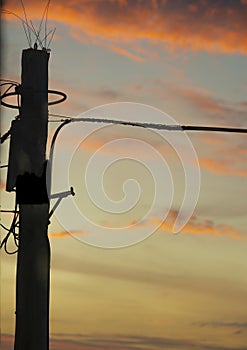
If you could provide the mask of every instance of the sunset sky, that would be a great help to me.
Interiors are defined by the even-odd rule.
[[[199,133],[187,133],[197,155],[201,174],[201,184],[199,196],[194,212],[179,234],[173,234],[173,226],[177,216],[185,217],[187,208],[180,212],[185,191],[186,182],[182,164],[183,160],[190,173],[198,170],[198,164],[188,156],[181,161],[167,139],[180,145],[182,138],[165,132],[125,126],[101,126],[97,131],[91,123],[74,123],[73,131],[66,126],[57,143],[54,174],[56,191],[68,191],[67,184],[75,188],[76,196],[65,199],[52,218],[49,233],[52,252],[51,269],[50,350],[101,350],[106,349],[129,350],[171,350],[247,350],[247,153],[247,134]],[[49,88],[65,92],[68,97],[66,102],[49,108],[49,113],[77,117],[93,108],[97,108],[86,115],[102,118],[108,117],[99,106],[111,103],[130,102],[147,105],[148,114],[112,112],[109,118],[152,123],[166,123],[169,115],[177,124],[237,127],[247,128],[247,65],[247,0],[148,0],[80,0],[51,0],[46,31],[56,28],[50,47],[51,53],[49,64]],[[12,350],[15,330],[15,278],[16,256],[10,256],[1,251],[1,340],[3,349]],[[20,82],[21,50],[29,47],[21,22],[13,15],[4,13],[3,18],[3,78]],[[100,194],[100,183],[92,183],[92,192],[87,194],[84,176],[95,153],[97,158],[89,174],[91,181],[103,169],[103,165],[116,161],[106,171],[102,179],[107,197],[119,204],[124,196],[124,183],[131,178],[139,182],[140,198],[127,212],[117,214],[105,209],[106,199],[100,209],[92,200]],[[119,249],[105,249],[83,243],[98,233],[103,237],[104,231],[116,229],[131,236],[153,234],[136,244]],[[26,14],[37,30],[47,1],[25,0]],[[1,209],[13,209],[15,194],[5,193],[6,169],[1,171]],[[7,132],[17,111],[1,107],[1,133]],[[3,8],[24,18],[20,0],[7,0]],[[9,141],[2,145],[1,164],[7,164]],[[47,155],[52,136],[59,123],[50,122]],[[136,187],[126,187],[126,197],[137,195]],[[74,151],[68,174],[63,162]],[[11,221],[10,214],[2,214],[1,221],[7,227]],[[80,223],[77,219],[78,212],[95,226]],[[170,181],[173,180],[173,197],[169,207]],[[170,170],[161,178],[167,163]],[[72,201],[79,210],[73,214]],[[160,175],[156,183],[154,173]],[[45,32],[43,23],[40,35]]]

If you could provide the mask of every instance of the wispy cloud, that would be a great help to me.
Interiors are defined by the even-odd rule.
[[[210,220],[201,219],[193,215],[189,221],[181,231],[180,234],[201,235],[213,236],[222,237],[228,237],[239,240],[246,240],[247,238],[244,236],[233,227],[229,225],[221,224],[216,224]],[[160,232],[164,231],[169,233],[173,233],[173,225],[178,213],[176,210],[171,210],[167,219],[160,225],[159,230]],[[159,218],[153,217],[150,221],[157,224]]]
[[[72,231],[67,232],[69,231],[61,231],[53,232],[49,233],[49,237],[52,238],[63,238],[72,237],[72,234],[78,236],[83,236],[89,233],[87,231],[77,230],[70,230]]]
[[[232,158],[227,160],[217,160],[210,158],[200,158],[199,162],[202,167],[208,170],[221,175],[231,175],[244,177],[247,176],[247,171],[246,167],[242,169],[238,167],[241,166],[246,165],[239,161],[239,166],[236,161],[237,159]]]
[[[1,334],[0,341],[0,345],[6,350],[12,350],[14,345],[14,339],[13,335],[9,334]]]
[[[247,238],[236,229],[230,225],[222,224],[217,224],[212,221],[199,218],[194,215],[184,227],[179,234],[198,235],[204,235],[214,237],[227,237],[232,238],[238,240],[246,240]],[[133,219],[127,224],[128,230],[132,229],[134,230],[149,226],[150,228],[159,226],[158,227],[157,233],[173,233],[173,226],[177,216],[178,212],[175,210],[171,210],[167,218],[162,223],[158,217],[152,217],[144,221],[137,221]],[[70,233],[65,231],[59,232],[52,232],[48,235],[52,238],[64,238],[70,236]],[[74,235],[82,236],[80,235],[90,234],[90,232],[78,231],[74,230],[70,232]],[[110,223],[105,222],[101,224],[104,227],[113,227]]]
[[[5,190],[6,189],[6,185],[1,179],[0,182],[0,188],[1,190]]]
[[[232,331],[232,334],[236,335],[237,334],[241,334],[246,333],[247,335],[247,322],[231,321],[233,322],[221,321],[209,321],[207,322],[198,322],[193,324],[193,326],[199,326],[200,328],[204,328],[208,330],[209,331],[213,331],[216,329],[226,329]]]
[[[155,350],[165,349],[170,350],[178,349],[181,350],[190,349],[213,350],[247,350],[247,347],[243,346],[236,347],[228,346],[223,343],[221,345],[200,341],[188,338],[175,338],[151,336],[114,334],[105,336],[96,334],[92,335],[74,334],[63,334],[52,334],[50,344],[52,350],[63,350],[67,349],[74,350],[102,350],[106,349],[127,350],[142,350],[145,348],[151,348]],[[2,343],[5,347],[6,350],[10,349],[10,343],[13,338],[11,335],[4,334],[2,337]]]
[[[189,108],[191,109],[190,113],[193,113],[196,117],[197,123],[205,122],[209,122],[215,125],[230,126],[242,126],[246,125],[245,121],[245,117],[247,110],[247,103],[244,101],[231,101],[213,94],[213,92],[199,86],[197,87],[186,85],[180,83],[178,84],[160,79],[153,79],[155,80],[143,81],[138,85],[139,89],[136,93],[146,94],[147,95],[151,93],[155,96],[157,95],[161,98],[168,95],[171,98],[179,102],[179,103],[185,110]],[[132,87],[132,93],[135,93],[136,85]]]

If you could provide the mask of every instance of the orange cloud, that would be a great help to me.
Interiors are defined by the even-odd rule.
[[[228,141],[225,135],[208,135],[208,133],[205,137],[204,135],[200,138],[206,143],[212,145],[220,146],[221,145],[227,146],[228,142]]]
[[[243,169],[239,168],[236,164],[236,160],[235,158],[234,163],[232,158],[228,160],[218,160],[207,158],[200,158],[199,160],[200,166],[215,173],[217,173],[223,175],[245,176],[247,176],[247,169]]]
[[[201,235],[213,236],[224,237],[229,237],[238,240],[246,240],[247,237],[245,237],[233,227],[229,225],[223,224],[215,224],[213,221],[209,220],[202,219],[194,215],[193,215],[188,222],[181,231],[180,234]],[[160,218],[156,217],[152,217],[144,221],[142,220],[138,221],[133,219],[125,226],[128,227],[134,226],[132,230],[139,229],[145,226],[155,226],[160,225],[157,232],[164,232],[173,233],[173,226],[177,216],[178,212],[175,210],[170,210],[168,217],[160,224]],[[90,234],[90,232],[86,232],[79,230],[77,231],[76,230],[69,232],[65,231],[57,232],[53,232],[49,234],[49,238],[65,238],[72,235],[80,235]],[[102,226],[112,228],[112,226],[106,222],[102,223]],[[116,227],[116,225],[113,226]]]
[[[86,234],[87,232],[79,230],[70,230],[72,231],[67,232],[69,231],[65,231],[53,232],[49,233],[49,237],[52,238],[65,238],[73,236],[71,235],[76,235],[81,236]]]
[[[135,61],[139,62],[143,62],[145,60],[144,58],[132,53],[126,49],[123,48],[118,46],[112,45],[108,45],[112,50],[114,52],[127,57]]]
[[[0,342],[4,349],[7,350],[12,350],[14,346],[14,339],[13,335],[7,334],[1,334],[1,337]]]
[[[216,113],[220,114],[225,107],[224,101],[220,101],[215,98],[214,98],[206,91],[202,89],[193,90],[191,89],[181,89],[180,87],[180,92],[182,96],[186,98],[189,102],[191,102],[202,110],[207,112],[216,114]]]
[[[147,1],[143,2],[123,0],[115,1],[91,1],[85,0],[78,2],[70,0],[51,3],[49,14],[49,21],[55,21],[67,25],[71,31],[71,35],[75,34],[79,38],[97,39],[102,44],[116,52],[135,60],[142,61],[143,57],[134,52],[136,43],[142,43],[144,47],[149,47],[146,58],[157,48],[173,51],[177,49],[229,54],[247,54],[247,43],[245,39],[247,30],[246,20],[246,1],[236,1],[235,5],[230,3],[226,5],[219,1],[213,3],[192,1],[189,6],[184,2],[177,3],[175,7],[172,1]],[[25,1],[27,14],[31,14],[32,19],[40,19],[42,10],[38,1],[29,0]],[[21,15],[20,3],[14,0],[9,0],[6,6],[9,10]]]
[[[235,239],[242,240],[247,239],[242,235],[234,228],[228,225],[223,224],[217,225],[211,221],[205,220],[200,220],[198,217],[192,216],[190,220],[181,231],[180,233],[189,234],[205,235],[212,236],[227,236]],[[168,231],[166,232],[172,233],[173,228],[173,224],[176,218],[177,214],[176,210],[171,210],[167,219],[163,222],[159,228],[159,230],[164,231]],[[158,224],[159,219],[155,217],[151,219],[151,224]]]
[[[0,180],[0,189],[2,190],[6,190],[6,184]]]

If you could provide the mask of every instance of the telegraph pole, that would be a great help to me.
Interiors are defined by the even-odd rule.
[[[48,124],[48,69],[49,53],[47,49],[40,50],[36,47],[27,49],[22,51],[22,70],[21,85],[16,88],[16,92],[20,97],[19,116],[12,124],[6,191],[12,191],[16,188],[16,201],[19,206],[19,215],[20,219],[19,230],[19,245],[17,262],[16,289],[16,325],[14,350],[49,350],[49,292],[50,270],[50,248],[47,234],[49,218],[49,202],[46,185],[46,148]]]

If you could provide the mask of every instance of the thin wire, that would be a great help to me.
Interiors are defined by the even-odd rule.
[[[35,41],[35,43],[37,43],[37,41],[42,49],[42,43],[39,37],[39,34],[36,30],[32,21],[31,19],[30,22],[30,23],[33,29],[33,32],[36,38]]]
[[[21,85],[16,81],[10,80],[9,79],[5,79],[1,78],[0,81],[2,81],[15,84],[17,85]]]
[[[48,49],[51,43],[56,30],[56,28],[54,28],[54,29],[51,36],[50,40],[47,46],[47,50]]]
[[[46,7],[45,8],[43,12],[42,17],[40,22],[38,31],[37,32],[38,36],[40,36],[41,29],[44,18],[45,17]],[[43,41],[42,39],[41,43]]]
[[[15,14],[15,13],[8,10],[3,9],[2,12],[4,13],[13,15],[25,24],[30,31],[31,32],[36,36],[36,33],[34,29],[33,31],[33,27],[32,29],[29,24],[19,16]],[[31,42],[28,41],[28,42],[31,48]]]
[[[27,34],[27,30],[25,26],[24,22],[22,22],[22,26],[27,40],[30,48],[31,46],[30,34],[28,33],[30,33],[29,30]]]
[[[14,213],[18,212],[19,214],[19,211],[11,210],[0,210],[0,212],[7,213]]]
[[[4,135],[0,137],[0,142],[1,144],[5,142],[9,137],[11,133],[11,127]]]
[[[3,92],[5,93],[1,94],[1,99],[4,98],[4,97],[8,92],[12,88],[20,85],[19,83],[11,81],[11,79],[8,83],[7,80],[3,79],[1,79],[1,81],[5,81],[4,83],[0,84],[0,86],[11,85]],[[11,135],[12,125],[9,130],[0,137],[0,142],[1,144],[5,142],[9,137]],[[19,94],[17,98],[18,107],[20,108],[20,101]],[[16,118],[17,119],[19,116],[16,117]]]
[[[47,115],[54,117],[62,118],[66,119],[70,119],[69,120],[74,118],[72,117],[71,117],[64,115],[62,115],[50,113]]]
[[[1,100],[7,94],[10,89],[19,85],[18,83],[12,82],[5,82],[1,84],[0,85],[0,86],[11,85],[3,92],[5,93],[1,94]],[[1,144],[5,142],[9,137],[11,135],[12,125],[9,130],[0,137],[0,142]],[[20,103],[19,94],[17,100],[18,106],[20,109]],[[0,79],[3,80],[4,82],[4,79]],[[17,117],[18,119],[18,116]]]
[[[19,223],[18,219],[19,215],[19,211],[17,211],[17,202],[15,202],[15,207],[13,219],[11,225],[9,229],[7,227],[0,223],[0,225],[3,229],[7,231],[7,233],[0,245],[0,249],[2,249],[4,247],[5,252],[10,255],[17,253],[19,245],[19,233],[16,232],[16,229],[19,228]],[[9,251],[7,246],[11,233],[13,236],[14,242],[17,248],[17,250],[13,251]]]
[[[28,23],[27,15],[26,12],[25,7],[22,0],[21,1],[21,3],[25,19],[25,22]],[[31,48],[31,34],[29,30],[28,30],[29,40],[29,44]],[[28,29],[28,27],[26,28]]]
[[[44,46],[46,49],[46,40],[48,36],[52,33],[53,29],[51,29],[45,36],[42,40],[42,41],[41,41],[43,45],[43,40],[44,42],[45,40]]]
[[[64,119],[54,120],[48,119],[48,122],[51,123],[56,123],[65,122],[63,121],[67,120],[69,119]]]
[[[54,133],[51,143],[48,160],[47,169],[48,176],[47,177],[47,191],[48,195],[50,195],[51,187],[51,181],[52,167],[54,150],[57,137],[61,129],[66,125],[72,121],[70,119],[66,119],[63,123],[58,126]]]
[[[12,89],[12,88],[17,86],[20,84],[18,84],[7,82],[0,84],[1,87],[7,85],[11,85],[3,92],[5,93],[1,94],[2,99],[5,95],[6,95],[8,91]]]
[[[58,121],[58,122],[60,121],[62,122],[66,120],[64,119],[68,120],[71,120],[72,118],[65,115],[53,114],[54,113],[49,113],[47,114],[51,117],[60,118]]]
[[[37,32],[37,37],[41,38],[40,37],[40,32],[41,34],[42,25],[45,17],[46,15],[46,20],[47,22],[47,13],[50,1],[48,1],[47,5],[46,5],[44,10],[42,16],[39,26],[39,28]],[[43,44],[44,39],[41,40],[40,38],[41,48],[43,48],[42,42]],[[46,21],[45,23],[45,39],[47,35],[46,36]],[[46,46],[45,44],[44,48]]]
[[[4,82],[0,84],[0,86],[11,85],[11,87],[20,85],[17,83],[15,83],[10,81],[8,82]]]
[[[47,36],[47,25],[48,15],[50,3],[50,0],[48,0],[48,2],[46,7],[46,11],[45,26],[45,46],[46,48],[47,40],[46,41],[47,37],[49,34]]]

